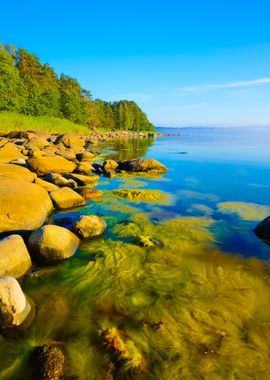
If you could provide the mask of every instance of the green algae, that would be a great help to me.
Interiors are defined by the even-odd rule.
[[[171,198],[170,194],[157,190],[147,190],[143,189],[137,190],[123,189],[119,189],[121,190],[113,190],[112,193],[115,196],[122,199],[134,202],[151,202],[161,204],[167,204],[171,203]]]
[[[233,213],[237,214],[240,218],[246,221],[256,221],[265,219],[270,213],[270,207],[266,205],[262,205],[254,203],[242,202],[221,202],[219,203],[218,204],[218,210],[221,212],[230,214]]]
[[[145,187],[147,184],[146,182],[138,180],[137,179],[125,178],[126,179],[121,179],[121,183],[119,187],[121,189],[132,189],[141,187]]]

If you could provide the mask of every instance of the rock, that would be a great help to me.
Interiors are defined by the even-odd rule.
[[[76,159],[76,156],[73,150],[71,149],[65,148],[64,150],[63,148],[61,149],[56,150],[56,155],[58,155],[68,160],[72,160],[71,161]]]
[[[58,186],[55,185],[51,183],[46,181],[39,178],[35,178],[34,184],[35,183],[42,187],[48,192],[50,192],[58,189]]]
[[[31,171],[34,171],[39,176],[45,175],[51,172],[63,174],[64,173],[71,172],[75,169],[76,165],[73,162],[69,161],[62,157],[49,157],[39,156],[41,157],[36,157],[28,159],[27,162]]]
[[[0,276],[11,276],[16,278],[20,278],[28,272],[32,265],[30,256],[26,247],[24,241],[20,235],[11,235],[1,240],[0,241]]]
[[[15,326],[18,326],[22,324],[30,312],[31,310],[31,306],[29,302],[23,292],[17,280],[12,277],[0,277],[0,328],[2,329]]]
[[[0,162],[8,162],[19,158],[23,158],[23,156],[17,146],[17,145],[7,142],[9,143],[7,143],[1,147],[0,148]]]
[[[34,361],[34,365],[37,369],[36,378],[42,380],[59,380],[64,378],[65,366],[65,358],[64,354],[62,350],[59,346],[55,345],[44,345],[44,346],[36,348],[33,357]]]
[[[103,164],[103,169],[105,173],[115,172],[115,171],[118,167],[118,163],[116,161],[112,160],[105,160]]]
[[[29,182],[33,182],[36,177],[36,174],[31,172],[26,168],[19,165],[6,163],[0,163],[0,181],[3,179],[17,180],[22,181]]]
[[[95,154],[91,152],[87,151],[86,151],[82,153],[78,153],[76,156],[77,159],[82,162],[85,161],[91,161],[95,156]]]
[[[105,231],[106,227],[106,223],[103,219],[98,216],[92,215],[89,215],[85,216],[81,216],[79,220],[72,224],[72,231],[82,238],[88,238],[98,236],[102,234]]]
[[[156,160],[155,159],[147,158],[138,158],[140,159],[136,159],[125,161],[118,161],[119,169],[122,170],[134,172],[144,172],[153,171],[163,173],[169,170],[162,164]]]
[[[44,177],[44,181],[45,180],[52,183],[58,187],[68,187],[73,188],[77,187],[77,184],[74,180],[65,178],[59,174],[55,173],[49,173]]]
[[[11,231],[19,233],[24,233],[32,231],[40,227],[45,221],[53,209],[52,203],[47,191],[40,186],[36,184],[20,181],[6,180],[0,180],[0,233]]]
[[[32,136],[34,137],[30,137],[24,144],[24,149],[33,150],[41,150],[50,145],[50,144],[46,138],[41,136]]]
[[[84,161],[84,162],[79,163],[76,168],[75,171],[76,173],[83,174],[90,174],[95,171],[95,170],[92,165],[88,162]]]
[[[90,200],[101,196],[102,195],[102,191],[88,187],[89,186],[83,186],[85,187],[80,187],[76,189],[76,193],[77,192],[86,200]]]
[[[59,226],[53,225],[45,225],[32,233],[29,238],[28,243],[30,252],[40,261],[44,263],[51,264],[64,260],[74,255],[79,245],[79,240],[77,236],[67,229]]]
[[[50,193],[51,198],[53,201],[56,207],[60,209],[72,208],[82,206],[86,203],[83,197],[82,197],[77,193],[68,187],[63,187],[60,189],[58,189]]]
[[[63,134],[58,136],[55,142],[55,144],[62,144],[67,148],[68,148],[72,149],[76,151],[77,151],[79,147],[80,149],[84,147],[85,145],[85,141],[81,136],[72,134]]]
[[[270,241],[270,216],[269,216],[266,218],[257,225],[254,230],[255,234],[260,238],[264,240],[266,240]]]
[[[75,181],[79,186],[83,186],[87,185],[94,184],[99,180],[99,176],[95,175],[92,175],[90,176],[71,173],[67,173],[63,175],[66,179],[71,179]]]

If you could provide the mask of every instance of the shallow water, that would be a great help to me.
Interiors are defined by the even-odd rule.
[[[37,302],[37,317],[28,329],[0,340],[0,379],[33,379],[34,375],[29,360],[33,348],[48,343],[58,342],[62,344],[69,360],[68,379],[269,379],[270,367],[270,289],[269,266],[270,247],[256,237],[253,230],[257,223],[270,213],[269,191],[270,183],[270,132],[266,129],[191,129],[180,130],[182,135],[148,139],[108,142],[98,147],[103,152],[99,158],[129,159],[140,156],[153,157],[165,164],[170,170],[160,178],[125,176],[111,179],[101,178],[98,187],[105,192],[102,197],[90,202],[83,208],[55,214],[52,219],[54,223],[69,226],[70,219],[82,214],[100,214],[107,220],[108,229],[102,238],[84,242],[75,257],[49,270],[39,270],[23,282],[24,291]],[[131,201],[116,195],[115,190],[162,190],[162,198],[156,193],[145,193],[144,201]],[[108,334],[112,335],[122,349],[117,352],[108,343]]]

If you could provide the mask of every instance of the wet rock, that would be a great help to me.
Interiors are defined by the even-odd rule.
[[[56,190],[50,193],[51,198],[56,207],[60,209],[72,208],[82,206],[86,203],[83,197],[82,198],[79,194],[68,187],[63,187],[61,188]]]
[[[30,269],[32,265],[31,259],[27,249],[25,245],[24,241],[20,235],[11,235],[1,240],[0,241],[0,276],[11,276],[17,278],[24,276]]]
[[[0,163],[0,180],[4,179],[4,178],[12,180],[17,180],[29,182],[33,182],[36,177],[36,174],[31,172],[27,168],[17,165],[9,163]]]
[[[38,157],[27,159],[27,163],[31,171],[35,172],[38,176],[46,175],[47,174],[51,172],[56,173],[62,174],[64,173],[71,172],[75,169],[76,165],[73,162],[69,161],[62,157],[47,157],[42,156]]]
[[[103,219],[98,216],[94,215],[90,215],[86,216],[81,216],[79,220],[74,223],[73,222],[72,229],[76,234],[82,238],[88,238],[92,237],[99,236],[105,231],[106,227],[106,223]]]
[[[33,361],[36,368],[36,376],[37,380],[58,380],[63,379],[65,370],[65,357],[63,352],[61,348],[57,345],[44,345],[44,346],[36,348],[33,354]]]
[[[102,191],[85,186],[84,187],[80,187],[76,189],[76,193],[77,191],[85,200],[89,200],[100,197],[102,195]]]
[[[156,160],[155,159],[147,158],[138,158],[140,159],[136,159],[125,161],[120,161],[118,162],[119,168],[119,170],[122,170],[134,172],[146,172],[153,171],[163,173],[168,171],[168,169],[162,164]]]
[[[264,240],[270,241],[270,216],[269,216],[266,218],[257,225],[254,230],[255,234],[260,238]]]
[[[40,227],[45,221],[53,209],[53,204],[46,190],[39,185],[26,182],[1,179],[0,184],[0,233],[11,231],[18,233],[23,233],[30,232]]]
[[[79,245],[79,238],[70,231],[65,228],[59,226],[53,225],[46,225],[35,231],[30,235],[28,242],[29,249],[32,254],[40,261],[47,264],[52,264],[66,259],[74,255]]]
[[[25,320],[29,314],[31,310],[31,306],[29,302],[23,292],[17,280],[12,277],[0,277],[0,329],[4,329],[7,328],[21,325]]]
[[[105,160],[102,167],[104,172],[106,173],[115,172],[115,171],[118,167],[118,163],[116,161],[112,160]]]

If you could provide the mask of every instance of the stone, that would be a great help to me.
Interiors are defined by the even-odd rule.
[[[29,302],[23,292],[18,282],[15,278],[7,276],[8,277],[0,277],[0,327],[2,329],[21,325],[24,322],[31,310],[31,306]]]
[[[77,187],[77,183],[74,180],[65,178],[59,174],[55,173],[49,173],[44,177],[44,181],[45,180],[52,183],[58,187],[66,187],[75,188]]]
[[[17,278],[24,276],[30,269],[32,265],[31,259],[27,249],[25,245],[24,241],[20,235],[12,235],[0,240],[0,276],[11,276]]]
[[[56,150],[56,155],[58,155],[68,160],[76,160],[76,156],[73,150],[68,148],[64,148]]]
[[[50,193],[51,198],[56,207],[60,209],[72,208],[82,206],[86,203],[83,197],[82,198],[79,194],[68,187],[63,187],[61,188],[56,190]]]
[[[86,151],[82,153],[78,153],[76,156],[77,159],[82,162],[85,161],[91,161],[95,156],[95,154],[91,152],[87,151]]]
[[[8,163],[0,163],[0,181],[4,179],[16,180],[28,182],[33,182],[36,177],[36,174],[31,172],[31,171],[26,168],[19,165]]]
[[[0,162],[7,162],[18,159],[19,158],[23,158],[23,156],[18,148],[15,144],[9,142],[7,143],[1,147],[0,148]]]
[[[64,378],[65,366],[65,358],[64,354],[62,350],[58,345],[46,345],[39,347],[35,349],[33,357],[36,369],[36,378],[46,380],[58,380]]]
[[[162,164],[156,160],[155,159],[147,158],[137,158],[139,159],[135,159],[126,161],[118,161],[119,169],[120,170],[135,172],[146,172],[153,171],[161,173],[165,173],[169,170]]]
[[[29,249],[33,256],[37,258],[40,261],[47,264],[52,264],[66,259],[74,255],[79,245],[79,240],[77,236],[67,229],[59,226],[53,225],[45,225],[32,233],[29,238],[28,243]]]
[[[263,220],[255,227],[254,231],[256,235],[260,238],[264,240],[266,240],[270,241],[270,216],[269,216]]]
[[[94,184],[99,180],[99,176],[95,175],[83,175],[72,173],[67,173],[63,175],[66,179],[70,179],[76,181],[76,183],[79,185],[77,186],[82,186]]]
[[[84,162],[80,162],[76,167],[75,172],[80,174],[84,174],[88,175],[95,171],[95,170],[92,165],[88,162],[86,161],[82,161]]]
[[[46,220],[52,211],[53,209],[53,204],[46,190],[36,184],[21,181],[17,181],[6,179],[1,179],[0,184],[0,233],[12,232],[22,234],[33,231],[41,226]]]
[[[75,147],[75,152],[79,147],[81,148],[85,146],[85,141],[81,136],[73,134],[62,134],[57,137],[55,142],[56,146],[58,144],[62,144],[67,148],[74,149]]]
[[[99,236],[105,231],[106,227],[106,223],[101,217],[94,215],[88,215],[86,216],[81,216],[80,219],[72,224],[72,231],[82,238],[87,238]]]
[[[89,200],[100,197],[103,194],[101,190],[91,188],[87,186],[83,186],[85,187],[80,187],[76,189],[76,193],[77,191],[85,200]]]
[[[31,158],[27,160],[27,163],[31,171],[35,172],[38,176],[42,176],[47,174],[51,172],[55,173],[64,174],[62,173],[72,172],[76,167],[76,166],[73,162],[69,161],[62,157],[50,157],[41,156],[37,157]]]
[[[118,163],[116,161],[112,160],[105,160],[103,164],[103,168],[104,172],[108,173],[111,172],[115,172],[115,171],[118,167]]]
[[[50,192],[58,189],[58,186],[54,185],[54,184],[47,181],[43,180],[39,178],[35,178],[34,184],[35,183],[40,186],[44,188],[47,192]]]

